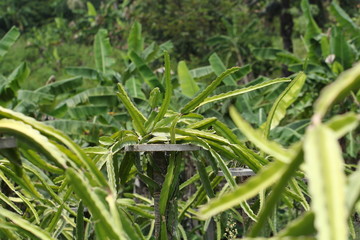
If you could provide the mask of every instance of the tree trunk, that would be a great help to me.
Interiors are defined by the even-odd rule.
[[[280,18],[280,23],[281,27],[280,32],[281,30],[281,36],[283,41],[283,45],[284,49],[290,52],[293,52],[292,34],[294,22],[292,16],[289,12],[290,6],[290,0],[283,0],[281,1],[282,7],[282,12]],[[292,73],[288,71],[286,66],[283,66],[283,75],[287,76],[291,74]]]
[[[316,22],[320,28],[324,28],[325,24],[328,20],[328,18],[326,10],[324,6],[324,2],[326,2],[326,0],[309,0],[310,4],[313,4],[317,6],[319,11],[317,15],[314,16],[314,18]]]
[[[282,13],[280,17],[281,29],[281,34],[283,42],[284,49],[290,52],[293,52],[292,36],[293,26],[294,24],[292,16],[289,12],[290,6],[290,0],[283,0],[281,1],[282,5]]]
[[[153,194],[154,202],[155,227],[154,231],[155,239],[160,239],[160,235],[161,227],[162,216],[160,214],[159,204],[160,202],[160,197],[161,187],[164,181],[164,176],[166,173],[167,164],[165,152],[153,152],[152,156],[153,158],[153,178],[156,183],[160,186],[160,188],[155,190]]]
[[[161,234],[165,231],[167,235],[167,239],[171,240],[175,239],[175,234],[177,226],[178,226],[177,217],[178,212],[176,194],[173,192],[169,192],[167,204],[165,214],[161,216],[160,209],[160,195],[161,191],[165,178],[170,159],[170,152],[153,152],[153,178],[156,183],[159,184],[160,188],[153,192],[154,202],[155,224],[154,234],[156,240],[161,239]],[[175,192],[178,187],[178,176],[174,176],[173,185],[176,185]],[[161,229],[165,226],[166,224],[166,229]],[[177,155],[181,157],[180,153]],[[165,225],[161,224],[165,222]],[[173,160],[176,161],[176,159]]]

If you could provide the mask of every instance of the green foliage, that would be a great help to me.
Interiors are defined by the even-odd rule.
[[[15,42],[19,36],[20,34],[18,29],[14,27],[12,28],[11,28],[7,34],[1,39],[0,44],[1,48],[0,49],[0,57],[2,58],[7,53],[9,49]]]
[[[260,84],[252,85],[248,87],[242,88],[225,93],[223,93],[209,97],[205,98],[205,100],[199,104],[199,107],[208,103],[225,99],[231,97],[237,96],[248,92],[256,90],[263,87],[272,85],[278,83],[287,82],[290,80],[287,78],[278,78],[280,79],[276,79],[261,83]]]
[[[100,29],[96,35],[95,37],[94,46],[94,54],[96,66],[96,70],[101,73],[103,74],[107,74],[109,69],[114,62],[114,60],[109,56],[111,53],[111,46],[108,38],[107,37],[107,30],[103,29]]]
[[[191,55],[197,55],[205,52],[208,49],[204,43],[207,37],[213,34],[224,30],[222,25],[220,24],[221,16],[227,16],[229,11],[235,4],[230,1],[215,2],[207,3],[199,0],[193,1],[167,2],[158,2],[151,0],[131,3],[131,7],[135,10],[130,15],[143,24],[143,29],[147,29],[147,36],[158,42],[165,39],[173,42],[177,53],[181,59],[189,60]]]
[[[193,111],[200,106],[200,105],[216,88],[223,80],[224,79],[231,74],[239,70],[239,68],[235,67],[233,68],[228,70],[223,73],[212,82],[204,91],[199,94],[192,100],[188,103],[181,109],[181,113],[184,114],[188,113]]]
[[[190,97],[194,96],[199,90],[199,88],[194,80],[191,75],[189,71],[185,62],[186,61],[180,61],[178,65],[178,71],[180,86],[182,90],[182,93],[187,96]]]
[[[264,130],[264,134],[266,138],[269,134],[270,130],[278,125],[280,121],[284,118],[286,113],[286,109],[294,102],[301,91],[302,87],[304,84],[306,79],[306,75],[303,73],[299,73],[297,76],[291,83],[276,100],[271,109],[269,113],[268,118],[265,124]]]
[[[350,94],[351,91],[356,91],[360,88],[359,77],[360,72],[359,63],[352,68],[352,69],[347,71],[343,73],[339,76],[339,80],[328,86],[324,89],[320,98],[316,102],[314,106],[315,116],[320,118],[324,117],[326,113],[333,104],[341,100],[345,97]]]
[[[102,219],[98,224],[102,229],[107,228],[106,235],[102,230],[99,234],[98,237],[111,235],[113,239],[119,239],[130,231],[122,232],[118,220],[112,221],[114,215],[118,219],[117,209],[112,207],[115,203],[115,199],[103,198],[108,194],[104,191],[108,186],[105,179],[93,163],[80,148],[67,137],[56,130],[32,119],[6,109],[1,108],[1,133],[5,133],[17,136],[18,143],[22,142],[26,143],[32,148],[27,148],[21,147],[21,152],[28,157],[33,148],[37,149],[47,160],[52,160],[61,167],[62,171],[57,173],[55,172],[48,176],[43,173],[44,169],[35,167],[26,160],[23,164],[24,170],[23,183],[19,180],[14,181],[18,184],[23,185],[23,191],[31,191],[35,193],[31,194],[39,200],[39,205],[29,202],[29,207],[36,211],[41,211],[42,218],[46,219],[46,211],[40,210],[45,206],[50,209],[54,206],[39,191],[38,187],[41,189],[45,186],[43,194],[49,194],[55,203],[61,205],[60,218],[56,214],[49,215],[50,219],[54,216],[55,223],[63,221],[65,225],[59,228],[50,228],[43,229],[13,213],[8,213],[5,209],[2,216],[13,219],[10,225],[15,224],[19,230],[15,234],[19,237],[23,234],[27,235],[27,231],[42,239],[54,239],[49,236],[55,237],[61,234],[66,237],[70,231],[64,228],[67,224],[74,225],[67,214],[77,215],[69,208],[68,204],[76,204],[73,199],[69,198],[72,192],[71,187],[77,193],[79,198],[83,200],[95,221]],[[29,182],[27,184],[28,174],[35,174],[42,185],[36,187]],[[1,178],[4,180],[6,175],[14,180],[16,176],[10,174],[12,170],[8,169]],[[32,163],[39,167],[38,161],[42,161],[40,155],[38,159],[32,158]],[[112,213],[106,212],[109,205]],[[69,149],[63,148],[60,144],[66,145]],[[68,179],[63,177],[64,170]],[[98,188],[98,191],[93,191],[93,187]],[[22,200],[27,201],[24,197],[28,197],[26,193]],[[84,169],[90,170],[85,174]],[[60,194],[63,190],[66,195]],[[51,143],[48,137],[52,138]]]
[[[238,68],[233,68],[226,71],[218,77],[204,90],[200,94],[190,101],[181,109],[181,113],[170,112],[166,113],[169,103],[172,90],[170,79],[170,61],[165,53],[165,98],[159,112],[151,123],[147,123],[154,115],[153,111],[146,118],[133,103],[121,84],[118,85],[119,89],[118,96],[126,107],[130,116],[132,117],[135,134],[139,137],[138,142],[142,144],[162,143],[166,142],[175,143],[189,143],[200,146],[210,152],[213,158],[212,162],[215,172],[218,168],[223,171],[226,179],[232,188],[236,185],[227,166],[227,161],[216,152],[219,151],[236,158],[240,162],[245,161],[239,159],[236,153],[227,147],[230,143],[228,139],[224,138],[221,133],[230,131],[225,125],[217,124],[218,132],[213,133],[206,131],[206,128],[213,126],[218,122],[216,119],[205,119],[200,115],[190,113],[199,107],[204,101],[226,77],[238,70]],[[165,230],[172,222],[170,212],[178,210],[172,210],[172,206],[174,195],[170,195],[177,189],[178,183],[175,178],[179,173],[181,165],[175,167],[178,161],[174,154],[170,154],[168,166],[162,166],[156,156],[150,161],[143,160],[142,167],[139,167],[135,160],[128,163],[135,165],[139,173],[143,176],[150,175],[146,177],[154,180],[147,180],[148,188],[152,189],[154,184],[150,183],[158,181],[155,176],[156,172],[152,174],[143,170],[145,163],[148,169],[164,168],[168,170],[162,173],[166,175],[164,183],[157,183],[161,186],[160,199],[158,201],[155,192],[159,190],[153,190],[155,205],[159,204],[159,210],[155,210],[155,219],[162,219],[161,224],[155,226],[155,235],[161,233],[162,238],[173,234],[171,229]],[[225,99],[229,97],[252,91],[273,84],[288,81],[288,79],[278,79],[265,84],[260,84],[257,86],[233,93],[224,93],[221,99]],[[253,219],[257,218],[245,201],[241,205],[246,213]],[[203,181],[207,183],[206,193],[213,197],[211,194],[212,190],[209,186],[210,179],[206,181],[205,175],[202,174]],[[254,154],[248,149],[239,147],[237,150],[248,156]],[[112,148],[120,144],[124,146],[123,137],[111,145]],[[112,136],[114,140],[120,135],[126,134],[122,131]],[[247,161],[255,161],[254,165],[261,164],[258,159],[252,159]],[[155,128],[147,128],[146,125],[151,126],[155,126]],[[196,206],[201,202],[197,201]]]
[[[140,23],[136,22],[135,22],[132,27],[129,35],[128,42],[128,51],[133,51],[138,54],[139,54],[144,50],[143,47],[144,41],[142,37],[142,27]]]
[[[352,204],[345,205],[346,198],[344,190],[347,186],[344,168],[345,166],[340,146],[337,140],[342,136],[337,133],[338,129],[333,121],[338,121],[347,131],[351,131],[352,121],[342,121],[340,116],[326,124],[322,123],[322,117],[335,102],[327,99],[331,95],[334,99],[348,95],[350,91],[344,92],[348,84],[357,86],[355,90],[359,90],[359,64],[351,69],[345,72],[332,84],[323,90],[314,108],[318,109],[320,103],[323,114],[316,110],[311,124],[307,129],[304,140],[297,143],[289,149],[283,149],[273,142],[268,142],[257,133],[241,118],[234,108],[230,108],[230,114],[237,125],[250,141],[254,143],[258,148],[274,157],[273,169],[269,166],[231,192],[219,197],[202,207],[199,213],[200,217],[207,218],[232,207],[242,201],[254,196],[273,184],[274,179],[281,178],[269,194],[265,203],[266,208],[259,212],[259,219],[248,236],[255,237],[261,234],[260,230],[264,227],[266,220],[271,214],[271,209],[286,196],[286,186],[291,179],[296,177],[296,172],[299,168],[301,163],[305,162],[305,173],[309,181],[309,193],[311,197],[311,208],[315,215],[314,225],[317,232],[317,239],[348,239],[348,231],[347,224],[350,210],[345,207],[352,207]],[[293,236],[291,232],[296,231],[296,227],[292,226],[292,230],[284,230],[281,236]],[[298,223],[309,225],[313,220],[306,218],[299,218]],[[359,116],[356,121],[355,125],[359,125]],[[316,232],[308,232],[310,236]]]
[[[13,1],[9,0],[5,0],[0,3],[0,26],[1,30],[5,31],[9,30],[13,25],[18,26],[22,30],[36,26],[41,25],[57,16],[55,15],[62,16],[66,15],[69,17],[70,12],[65,2],[57,0],[52,0],[45,4],[41,1],[35,1],[17,0]]]
[[[309,191],[313,196],[312,207],[315,214],[315,226],[318,231],[318,239],[347,239],[348,232],[347,225],[347,220],[345,204],[345,197],[343,189],[345,185],[346,179],[344,172],[344,162],[341,155],[341,149],[337,141],[335,134],[328,128],[320,124],[308,129],[304,142],[304,148],[307,174],[310,180]],[[330,188],[326,186],[331,186]]]
[[[356,238],[357,218],[360,192],[358,162],[360,65],[353,63],[359,59],[359,31],[356,14],[342,10],[350,3],[329,4],[336,25],[329,23],[330,32],[326,35],[317,22],[316,9],[307,0],[295,1],[293,7],[301,2],[302,16],[295,8],[288,10],[298,22],[306,24],[306,31],[295,32],[293,39],[299,40],[298,34],[304,34],[303,43],[296,50],[305,49],[298,55],[275,47],[263,48],[271,43],[278,45],[273,29],[261,30],[259,26],[263,12],[259,12],[264,3],[240,5],[226,1],[218,2],[188,1],[156,4],[149,8],[150,1],[99,2],[66,1],[73,17],[63,15],[48,21],[40,28],[29,29],[32,23],[17,18],[20,28],[28,33],[16,43],[20,32],[14,27],[0,40],[1,71],[0,80],[0,137],[16,136],[17,148],[0,149],[0,199],[2,203],[0,222],[0,239],[89,239],[201,239],[216,227],[216,238],[271,239],[340,239]],[[178,152],[139,153],[128,150],[135,144],[143,144],[150,148],[156,144],[195,146],[202,150],[182,154]],[[254,176],[243,178],[232,177],[233,167],[246,167],[255,172]],[[178,59],[170,59],[169,52],[174,46],[169,41],[158,45],[148,39],[163,39],[172,38]],[[273,79],[256,75],[279,76],[280,63],[295,74]],[[276,61],[267,65],[256,62],[253,58]],[[5,12],[20,2],[16,1],[1,11]],[[30,58],[30,63],[22,62],[19,56]],[[0,17],[0,29],[3,19],[11,17],[5,14]],[[61,6],[60,1],[52,1],[53,7]],[[178,18],[170,22],[169,14]],[[326,84],[320,95],[316,92]],[[194,68],[200,62],[205,64]]]
[[[212,68],[216,75],[219,75],[226,70],[226,68],[224,64],[216,53],[214,53],[209,57],[209,61]],[[236,85],[235,81],[232,76],[228,76],[222,81],[226,84],[224,85]]]

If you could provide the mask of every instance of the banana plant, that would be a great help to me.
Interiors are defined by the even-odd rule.
[[[340,27],[334,26],[330,29],[328,33],[324,33],[319,27],[313,17],[311,12],[311,8],[308,0],[301,0],[301,7],[307,27],[304,36],[304,47],[306,50],[306,54],[303,58],[281,49],[269,48],[254,48],[253,53],[259,60],[275,60],[279,63],[284,64],[288,67],[288,70],[293,72],[304,71],[308,74],[309,78],[314,80],[319,84],[323,85],[329,83],[339,75],[343,71],[352,67],[352,63],[359,60],[359,53],[360,45],[358,40],[360,31],[359,27],[335,1],[331,2],[330,11],[338,23]],[[350,34],[344,34],[346,29]]]
[[[237,17],[233,16],[232,21],[222,18],[222,22],[226,28],[226,35],[218,35],[210,38],[206,41],[209,45],[214,47],[213,51],[220,52],[226,54],[226,62],[228,65],[230,61],[234,62],[238,65],[243,67],[250,68],[249,61],[250,56],[250,45],[254,44],[251,39],[255,36],[254,35],[260,32],[253,28],[257,25],[258,19],[252,19],[246,22],[244,18],[244,25],[241,29],[231,22],[235,22]],[[244,83],[249,83],[252,78],[252,73],[250,73],[249,76],[243,76]],[[215,56],[209,57],[211,58]]]
[[[15,27],[12,27],[5,35],[0,41],[1,45],[0,52],[0,57],[2,58],[6,55],[8,51],[11,47],[16,41],[20,35],[20,34],[19,30]]]
[[[349,239],[349,224],[356,203],[359,199],[359,189],[355,181],[359,181],[358,169],[347,176],[345,172],[345,165],[340,144],[338,140],[356,128],[360,122],[359,112],[350,112],[340,115],[330,116],[331,108],[337,104],[341,104],[347,97],[360,89],[360,63],[342,73],[336,81],[324,88],[314,105],[314,114],[303,138],[289,147],[285,147],[267,138],[268,127],[277,122],[275,116],[284,116],[284,109],[281,105],[286,106],[286,98],[290,98],[293,86],[304,84],[304,75],[299,75],[296,81],[289,85],[288,90],[283,93],[275,103],[269,114],[265,127],[258,129],[253,129],[251,125],[244,120],[235,107],[231,106],[229,111],[233,120],[242,133],[262,152],[272,157],[272,161],[255,175],[229,192],[212,200],[200,208],[197,214],[201,219],[207,219],[235,206],[259,194],[267,196],[262,196],[263,205],[258,212],[257,219],[245,239],[256,239],[269,237],[262,235],[262,230],[274,213],[274,208],[281,203],[287,202],[286,198],[287,192],[290,188],[294,192],[300,191],[300,183],[306,179],[309,186],[308,194],[311,199],[310,208],[306,212],[280,231],[277,229],[273,232],[274,236],[267,239],[296,239],[300,238],[311,239]]]
[[[0,103],[2,106],[9,105],[11,101],[15,96],[20,87],[20,83],[26,79],[29,74],[29,69],[25,63],[22,63],[7,77],[0,75],[0,92],[1,98]],[[6,55],[8,51],[15,42],[19,38],[20,34],[19,30],[15,27],[12,27],[3,37],[0,41],[0,60]]]
[[[109,69],[111,63],[109,44],[108,40],[105,35],[104,31],[100,31],[97,36],[94,45],[96,62],[98,67],[98,71],[91,69],[71,69],[79,75],[77,76],[62,80],[56,80],[55,76],[50,77],[46,85],[34,90],[29,90],[21,89],[21,85],[26,80],[30,73],[30,69],[26,63],[22,63],[7,77],[0,75],[0,92],[1,100],[0,104],[41,120],[53,120],[47,122],[57,128],[63,130],[71,136],[75,136],[81,141],[94,142],[98,142],[98,136],[115,130],[115,122],[116,114],[108,114],[116,112],[115,107],[118,102],[113,92],[114,88],[107,86],[101,86],[102,82],[108,82],[109,75],[113,73]],[[1,48],[0,53],[0,57],[4,56],[8,50],[15,42],[20,34],[16,28],[12,28],[0,41]],[[93,85],[97,82],[101,82],[97,87],[89,89],[83,87],[85,85]],[[95,121],[100,117],[101,121]]]
[[[310,120],[313,113],[312,105],[315,100],[314,96],[318,95],[317,90],[332,82],[344,71],[352,67],[353,63],[359,60],[359,52],[360,46],[358,40],[359,36],[359,27],[335,1],[330,4],[330,13],[337,22],[338,26],[332,26],[327,33],[323,32],[314,19],[311,11],[311,7],[308,0],[301,0],[301,8],[306,25],[306,29],[303,39],[303,46],[306,50],[304,57],[281,49],[269,48],[254,48],[253,53],[258,59],[272,61],[282,64],[287,67],[289,71],[293,72],[304,71],[307,75],[307,84],[304,85],[304,91],[300,94],[299,98],[289,112],[288,117],[283,121],[287,123],[275,129],[270,134],[273,138],[288,146],[300,139],[304,133],[306,127],[310,124]],[[352,110],[358,106],[357,102],[348,100],[348,103],[343,105],[347,107],[333,110],[340,112]],[[356,141],[356,137],[349,135],[343,141],[351,145]],[[349,150],[346,154],[353,156],[354,161],[356,158],[353,151]],[[356,98],[356,93],[354,93],[352,98]],[[250,119],[243,115],[244,118],[249,121]],[[350,34],[345,34],[346,30]]]

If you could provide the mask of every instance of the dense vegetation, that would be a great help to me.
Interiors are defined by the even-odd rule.
[[[358,167],[360,152],[360,62],[360,6],[357,1],[199,1],[103,1],[59,0],[45,1],[5,0],[0,3],[0,27],[2,31],[0,42],[0,239],[280,239],[306,239],[335,240],[358,239],[360,228],[359,220],[360,174]],[[250,169],[255,175],[235,178],[232,173],[239,168]],[[16,147],[6,147],[2,143],[11,141],[16,138]],[[156,152],[150,149],[161,148],[167,149]],[[145,146],[150,150],[135,150]]]

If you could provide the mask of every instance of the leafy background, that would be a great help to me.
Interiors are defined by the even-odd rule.
[[[360,57],[360,18],[358,1],[213,1],[134,1],[14,1],[1,1],[0,29],[2,37],[0,41],[0,128],[2,139],[16,138],[17,147],[0,149],[1,206],[0,229],[1,238],[10,239],[205,239],[357,239],[359,232],[358,210],[359,186],[358,182],[359,136],[360,66],[356,63]],[[142,153],[129,151],[129,145],[142,144],[150,146],[160,144],[192,144],[202,150],[190,152]],[[251,168],[254,176],[233,177],[234,168]]]

